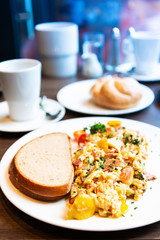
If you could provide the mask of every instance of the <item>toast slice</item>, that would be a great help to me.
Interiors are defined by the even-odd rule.
[[[22,192],[27,195],[33,198],[46,201],[53,200],[62,196],[66,195],[70,190],[71,185],[73,180],[74,171],[73,170],[72,162],[71,145],[70,138],[67,134],[58,132],[44,135],[34,139],[23,146],[19,150],[14,157],[10,165],[9,170],[9,177],[13,185]]]

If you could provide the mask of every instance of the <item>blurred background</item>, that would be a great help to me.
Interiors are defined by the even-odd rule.
[[[79,28],[80,54],[81,52],[81,48],[82,34],[87,31],[99,31],[105,33],[104,61],[106,62],[108,58],[111,38],[111,32],[114,27],[118,27],[120,29],[121,37],[121,42],[127,35],[128,28],[132,26],[137,30],[159,30],[160,22],[160,0],[5,0],[1,6],[0,11],[1,23],[0,52],[0,61],[16,58],[24,57],[35,58],[39,58],[35,39],[34,28],[36,24],[44,22],[63,21],[70,21],[78,24]],[[123,60],[123,52],[121,56]]]

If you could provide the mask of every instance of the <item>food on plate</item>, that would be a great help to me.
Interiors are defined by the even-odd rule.
[[[56,132],[58,133],[53,133],[44,135],[36,138],[21,147],[14,157],[10,165],[9,170],[9,176],[11,181],[15,187],[27,195],[36,199],[47,201],[66,195],[70,190],[71,184],[73,180],[73,175],[74,175],[72,162],[70,137],[64,133]]]
[[[71,188],[70,197],[67,201],[66,206],[67,211],[66,216],[67,219],[77,219],[79,220],[88,218],[96,214],[103,217],[110,217],[117,218],[124,215],[128,211],[127,199],[139,200],[145,191],[147,187],[148,174],[145,173],[145,167],[148,154],[148,143],[145,137],[141,135],[139,131],[126,128],[121,125],[121,121],[109,121],[105,124],[101,123],[97,123],[82,130],[76,130],[73,134],[78,147],[74,151],[73,162],[75,173],[74,180]],[[153,176],[148,178],[153,180]]]
[[[127,109],[135,106],[140,100],[142,96],[142,91],[141,86],[138,82],[138,81],[133,78],[129,77],[119,77],[116,75],[113,76],[109,75],[98,79],[96,82],[92,87],[90,91],[93,102],[103,107],[109,108],[112,109]]]

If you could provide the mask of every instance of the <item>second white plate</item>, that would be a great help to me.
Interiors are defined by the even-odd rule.
[[[142,98],[140,101],[136,106],[128,109],[117,110],[107,109],[94,104],[91,100],[90,90],[93,85],[96,81],[96,79],[93,79],[89,80],[84,80],[73,83],[66,86],[61,89],[60,90],[57,95],[57,100],[63,105],[70,110],[82,113],[96,115],[119,115],[126,114],[142,110],[151,105],[154,100],[154,94],[151,89],[143,85],[142,84],[143,94]]]

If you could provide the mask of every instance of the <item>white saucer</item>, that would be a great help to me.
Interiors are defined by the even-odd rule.
[[[143,82],[147,82],[160,81],[160,65],[159,63],[159,67],[157,71],[158,72],[156,72],[152,75],[143,75],[137,74],[133,72],[133,74],[131,74],[132,77],[139,81]]]
[[[43,110],[39,109],[38,115],[37,116],[34,120],[26,121],[13,121],[13,120],[9,118],[9,114],[8,105],[6,101],[0,103],[0,132],[25,132],[33,130],[41,127],[52,122],[57,122],[63,118],[65,114],[65,109],[61,104],[56,101],[51,99],[48,99],[44,101],[46,101],[46,105],[48,109],[49,108],[55,109],[55,111],[59,109],[61,110],[61,112],[56,119],[50,120],[45,117],[45,114]]]
[[[133,69],[133,73],[132,70],[133,67],[134,69],[134,65],[130,63],[124,63],[117,66],[116,71],[120,73],[129,74],[129,70],[130,72],[131,70],[130,75],[131,76],[137,80],[143,82],[147,82],[160,81],[160,63],[158,64],[157,71],[155,72],[151,75],[145,75],[137,74]]]

